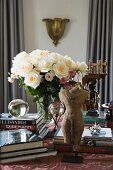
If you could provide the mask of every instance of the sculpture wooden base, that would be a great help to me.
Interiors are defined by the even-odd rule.
[[[81,156],[79,156],[75,154],[76,155],[64,155],[62,160],[61,161],[61,162],[74,163],[82,163],[83,161],[83,157]]]

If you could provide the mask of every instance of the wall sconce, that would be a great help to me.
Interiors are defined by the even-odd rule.
[[[49,36],[53,41],[53,42],[56,47],[59,42],[59,39],[63,36],[65,28],[66,23],[70,21],[69,19],[53,18],[55,19],[44,18],[46,19],[41,20],[46,22],[47,31]]]

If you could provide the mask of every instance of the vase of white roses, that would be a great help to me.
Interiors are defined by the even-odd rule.
[[[30,93],[33,97],[34,102],[38,103],[40,106],[45,112],[41,112],[41,114],[43,114],[45,118],[48,118],[48,107],[54,100],[59,98],[58,95],[61,88],[65,88],[70,89],[75,83],[75,78],[76,76],[81,74],[82,76],[87,70],[87,65],[83,62],[74,62],[70,57],[61,55],[61,54],[56,53],[47,51],[48,50],[41,50],[37,49],[28,54],[24,51],[16,55],[14,58],[11,70],[10,75],[8,78],[9,82],[13,83],[15,79],[18,79],[20,83],[20,86],[24,88],[26,92]]]

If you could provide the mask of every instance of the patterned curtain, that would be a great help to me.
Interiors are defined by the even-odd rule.
[[[23,17],[23,4],[22,0],[0,0],[0,113],[5,112],[7,112],[7,108],[8,104],[11,100],[16,98],[20,98],[25,100],[25,95],[24,90],[18,87],[18,83],[16,82],[12,84],[8,83],[7,76],[8,78],[8,73],[10,70],[13,57],[18,53],[24,50],[24,44]]]
[[[98,88],[100,95],[100,104],[105,103],[109,103],[112,99],[113,101],[113,0],[90,0],[89,3],[89,11],[88,30],[87,57],[87,62],[90,60],[94,62],[95,62],[98,60],[107,61],[108,63],[107,76],[99,81]]]

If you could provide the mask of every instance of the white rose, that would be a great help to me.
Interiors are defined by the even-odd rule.
[[[14,57],[14,60],[12,60],[14,66],[18,65],[28,57],[30,56],[24,51],[18,54]]]
[[[32,51],[30,54],[30,56],[33,56],[39,58],[39,59],[43,57],[47,57],[49,53],[49,51],[47,50],[40,50],[39,49]]]
[[[11,70],[11,74],[15,74],[13,75],[17,76],[19,75],[19,72],[18,67],[12,67]]]
[[[43,57],[48,57],[49,52],[47,51],[49,50],[41,50],[40,55]]]
[[[46,80],[51,82],[52,81],[54,76],[52,76],[54,75],[50,73],[46,73],[45,76],[45,78]]]
[[[39,61],[39,67],[42,73],[43,72],[47,72],[51,70],[52,69],[53,61],[49,58],[45,58],[45,57]]]
[[[75,67],[75,62],[69,57],[65,56],[64,61],[67,67],[69,67],[69,69],[74,69]]]
[[[69,68],[66,66],[64,62],[58,62],[58,63],[53,65],[53,69],[55,73],[55,74],[58,78],[67,77],[69,72]]]
[[[11,73],[15,74],[16,75],[23,76],[23,74],[21,73],[28,72],[28,69],[30,72],[31,69],[30,68],[34,66],[31,66],[30,57],[26,52],[22,52],[20,53],[17,55],[16,54],[16,58],[15,56],[13,62],[12,60],[13,64],[13,65],[11,69]],[[28,68],[29,66],[29,70]]]
[[[85,62],[81,62],[78,67],[78,70],[82,73],[87,71],[88,67]]]
[[[54,78],[55,75],[55,72],[52,70],[50,72]]]
[[[31,62],[34,66],[38,67],[39,62],[40,58],[39,60],[38,56],[34,56],[36,55],[32,56],[31,57]]]
[[[38,86],[39,86],[39,85],[41,81],[41,77],[39,73],[35,71],[31,71],[33,72],[28,73],[25,78],[24,83],[28,86],[35,88],[34,89]]]
[[[28,54],[30,54],[30,56],[37,56],[38,57],[40,53],[41,50],[37,49],[35,50],[34,50]]]
[[[29,54],[31,57],[31,61],[34,66],[38,67],[39,61],[41,58],[40,51],[42,50],[37,50],[39,49],[33,51]]]
[[[75,71],[79,73],[80,73],[80,65],[81,63],[77,61],[75,64]]]
[[[56,63],[63,60],[64,58],[65,57],[57,53],[51,52],[53,53],[48,54],[50,55],[52,60],[53,60],[53,63]]]
[[[22,76],[23,77],[29,72],[33,69],[33,63],[32,65],[30,57],[28,54],[27,57],[24,58],[20,60],[19,58],[19,60],[15,59],[13,65],[13,67],[11,69],[11,73],[15,74],[16,75]]]
[[[27,74],[32,71],[33,67],[32,63],[31,63],[27,61],[23,61],[23,63],[21,63],[19,70],[20,73],[19,74],[20,76],[25,77],[26,75]]]

